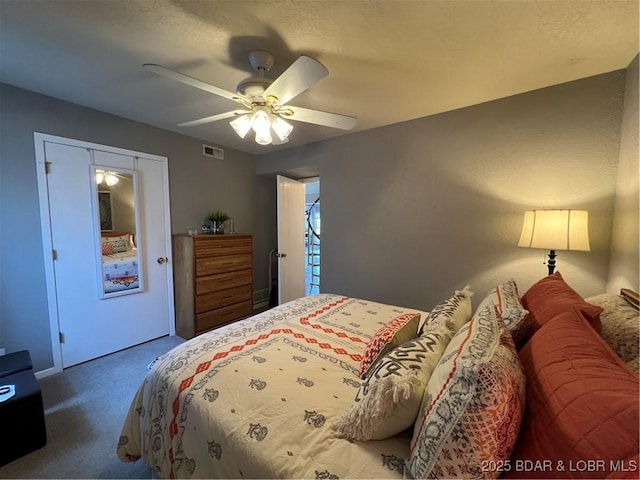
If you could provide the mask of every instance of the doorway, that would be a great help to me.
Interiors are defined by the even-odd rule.
[[[173,279],[170,260],[171,254],[167,158],[76,140],[35,133],[36,162],[45,266],[54,368],[45,374],[56,373],[67,367],[169,334],[174,334]]]
[[[297,180],[277,175],[277,224],[278,236],[277,261],[277,280],[278,304],[309,295],[320,293],[320,182],[319,177]]]
[[[320,236],[321,232],[320,183],[319,179],[315,178],[304,182],[305,188],[305,295],[311,295],[320,293]]]

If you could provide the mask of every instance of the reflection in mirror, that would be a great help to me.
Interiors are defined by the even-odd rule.
[[[95,181],[97,194],[96,223],[99,223],[100,237],[100,260],[101,270],[100,285],[102,298],[104,298],[142,291],[142,283],[139,250],[137,243],[137,208],[135,181],[135,172],[126,172],[109,169],[94,167],[93,177]]]

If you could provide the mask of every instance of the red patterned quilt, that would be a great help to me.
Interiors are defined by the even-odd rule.
[[[117,452],[122,461],[134,461],[141,458],[153,467],[158,476],[170,478],[401,478],[408,451],[411,432],[384,441],[352,442],[337,437],[331,426],[349,408],[362,381],[357,374],[366,344],[380,327],[398,317],[415,310],[329,294],[322,294],[296,300],[255,316],[197,337],[173,349],[158,360],[136,393],[124,424]]]

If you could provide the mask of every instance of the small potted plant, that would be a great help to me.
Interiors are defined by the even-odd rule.
[[[224,234],[224,225],[226,221],[230,218],[226,212],[218,211],[213,211],[208,213],[205,218],[211,222],[212,233],[217,234]]]

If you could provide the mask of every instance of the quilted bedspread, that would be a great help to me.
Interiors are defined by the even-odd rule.
[[[199,336],[177,347],[158,359],[136,393],[124,424],[117,450],[119,458],[124,461],[143,459],[163,478],[401,478],[412,432],[381,441],[353,442],[339,438],[331,427],[350,406],[362,381],[358,375],[360,361],[367,342],[381,326],[401,315],[418,311],[329,294],[322,294],[296,300],[250,318]]]

